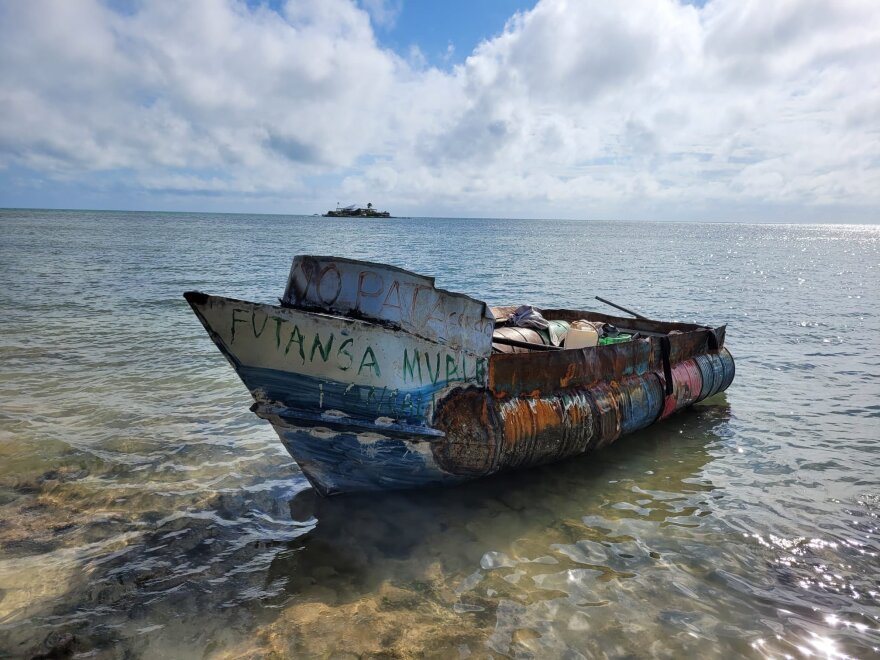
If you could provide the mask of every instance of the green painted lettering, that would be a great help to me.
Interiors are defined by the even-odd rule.
[[[417,370],[419,383],[422,384],[422,373],[419,359],[420,355],[418,350],[414,350],[413,362],[410,362],[409,358],[408,349],[404,348],[404,359],[403,378],[406,383],[408,379],[414,381],[415,379],[415,371]]]
[[[284,320],[278,317],[273,317],[276,324],[275,334],[276,342],[276,349],[280,348],[281,336],[281,327]]]
[[[233,308],[232,314],[232,318],[231,335],[230,343],[234,343],[236,332],[236,323],[247,323],[247,318],[239,318],[236,314],[246,314],[248,310],[237,308]]]
[[[381,376],[379,365],[372,348],[368,346],[365,350],[361,360],[358,372],[359,376],[365,367],[372,369],[377,377]],[[369,356],[369,363],[367,360]]]
[[[304,349],[303,345],[304,337],[297,326],[295,324],[285,349],[285,356],[289,353],[291,347],[294,343],[298,344],[300,356],[303,364],[305,360]]]
[[[439,377],[440,355],[439,352],[437,353],[435,366],[433,375],[431,372],[430,358],[427,352],[424,355],[425,361],[428,372],[428,375],[433,385],[434,384],[438,383]]]
[[[458,366],[454,357],[454,356],[446,354],[446,379],[448,383],[456,379],[455,377],[458,373]]]
[[[340,370],[347,371],[353,364],[353,357],[351,353],[347,348],[348,346],[352,344],[354,340],[352,338],[348,338],[340,344],[337,350],[337,365]],[[342,361],[340,361],[340,356],[347,358],[348,362],[344,366]]]
[[[333,343],[334,335],[331,333],[325,349],[321,342],[319,334],[316,333],[310,353],[310,361],[314,360],[316,350],[318,350],[323,361],[326,362],[329,356]]]
[[[256,315],[256,310],[253,310],[251,316],[251,323],[255,338],[259,338],[264,331],[267,324],[269,317],[268,313],[265,315],[259,332],[256,327],[255,317]]]

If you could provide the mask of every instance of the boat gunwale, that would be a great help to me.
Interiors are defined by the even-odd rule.
[[[565,308],[543,308],[535,307],[536,311],[540,313],[549,321],[571,321],[583,319],[609,323],[619,328],[654,334],[659,336],[668,335],[676,331],[682,334],[707,330],[719,332],[726,328],[726,324],[714,327],[702,324],[615,316],[596,311]],[[496,317],[496,327],[502,325],[506,318],[519,306],[513,305],[494,306],[490,309]],[[719,341],[719,348],[723,346],[723,341]]]
[[[564,308],[554,309],[536,309],[550,320],[567,320],[559,316],[570,316],[574,320],[585,317],[593,317],[616,326],[651,334],[643,339],[687,335],[703,332],[716,337],[718,351],[724,347],[726,324],[715,327],[695,324],[611,316],[597,312]],[[439,345],[446,345],[406,329],[398,323],[353,312],[345,313],[335,313],[320,308],[286,303],[281,299],[277,299],[277,303],[254,301],[207,293],[197,290],[186,291],[183,295],[210,335],[212,331],[192,304],[201,304],[209,298],[218,299],[234,303],[242,303],[252,305],[264,305],[280,309],[287,309],[315,316],[371,326],[395,332],[400,332]],[[489,312],[513,310],[515,306],[485,306]],[[516,356],[534,355],[527,352],[503,354],[509,357]],[[696,352],[686,357],[672,360],[673,363],[700,354]],[[492,353],[483,357],[492,359],[501,354]],[[561,347],[561,353],[585,349],[565,349]],[[505,322],[496,317],[496,328]],[[625,344],[596,347],[606,349]],[[475,352],[457,349],[472,355],[479,355]],[[346,260],[355,263],[371,263],[354,260]],[[404,272],[410,272],[396,267],[391,267]],[[465,294],[457,294],[469,299]],[[663,327],[670,328],[663,332]],[[535,351],[541,353],[546,351]]]

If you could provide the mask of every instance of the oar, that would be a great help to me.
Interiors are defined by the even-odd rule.
[[[644,316],[640,314],[603,298],[598,296],[594,297],[601,302],[605,303],[635,317],[635,318],[643,320],[650,320]]]

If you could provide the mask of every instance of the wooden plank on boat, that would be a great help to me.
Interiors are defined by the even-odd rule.
[[[495,318],[485,303],[463,295],[436,288],[433,277],[427,277],[396,267],[335,257],[297,256],[293,261],[286,290],[282,302],[286,305],[386,323],[422,338],[479,355],[489,355]]]

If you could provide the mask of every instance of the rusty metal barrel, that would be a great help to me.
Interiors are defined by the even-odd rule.
[[[439,413],[435,426],[447,432],[446,440],[432,445],[434,457],[443,469],[453,474],[479,475],[549,462],[606,446],[625,434],[644,428],[676,411],[723,391],[731,384],[735,373],[734,359],[725,348],[717,352],[681,361],[672,366],[672,392],[667,395],[664,374],[658,371],[629,376],[619,381],[593,383],[589,386],[563,389],[551,394],[494,397],[485,391],[463,392],[447,401]]]
[[[726,348],[716,353],[698,355],[694,358],[700,370],[702,379],[702,387],[697,401],[703,400],[727,389],[732,382],[735,374],[735,366],[732,356]]]
[[[735,374],[735,364],[731,354],[725,347],[716,353],[703,354],[676,364],[672,369],[673,393],[667,397],[660,418],[664,419],[675,412],[727,389],[732,382]]]
[[[506,326],[496,327],[493,333],[493,339],[500,338],[533,344],[553,346],[561,346],[569,329],[570,324],[566,321],[550,320],[546,329],[539,330],[523,327]],[[526,353],[533,349],[523,346],[514,346],[503,343],[492,342],[493,352],[508,353]]]
[[[521,342],[541,345],[545,344],[544,339],[540,333],[530,328],[504,326],[494,329],[493,338],[499,337],[516,341]],[[496,352],[507,353],[527,353],[530,349],[523,347],[497,343],[493,343],[492,347]]]

